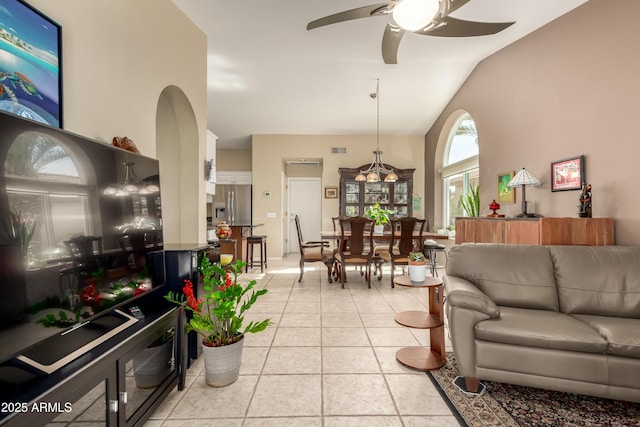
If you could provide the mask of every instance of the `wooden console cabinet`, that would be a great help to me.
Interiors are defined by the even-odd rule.
[[[614,218],[490,218],[479,217],[475,218],[459,217],[456,221],[456,231],[455,244],[471,242],[478,243],[498,243],[544,245],[615,245],[615,239]]]

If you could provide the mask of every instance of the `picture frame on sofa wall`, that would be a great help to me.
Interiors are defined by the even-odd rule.
[[[503,204],[511,204],[515,203],[515,189],[507,186],[508,184],[515,175],[515,171],[509,171],[497,175],[497,185],[498,195],[497,199],[498,203]]]
[[[62,45],[61,26],[23,0],[3,0],[0,9],[0,109],[7,112],[55,127],[62,128]]]
[[[580,155],[552,162],[551,165],[551,191],[581,190],[582,184],[586,180],[585,176],[584,155]]]
[[[325,187],[324,191],[325,193],[325,198],[329,199],[333,199],[338,198],[338,188],[336,187]]]

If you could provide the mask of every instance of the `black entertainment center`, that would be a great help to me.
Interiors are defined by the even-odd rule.
[[[187,361],[184,311],[165,301],[163,297],[177,281],[167,280],[162,225],[162,209],[158,161],[68,132],[0,111],[0,157],[3,167],[0,185],[0,426],[42,425],[54,420],[64,422],[92,422],[107,425],[138,425],[144,422],[174,387],[183,388]],[[149,374],[141,356],[158,343],[171,352],[158,381],[143,384],[140,376]]]

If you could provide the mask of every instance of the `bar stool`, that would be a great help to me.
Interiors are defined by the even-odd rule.
[[[249,268],[259,265],[262,273],[267,267],[267,245],[266,236],[257,235],[253,235],[246,238],[247,246],[246,263],[245,272],[248,272]],[[260,244],[260,261],[254,261],[254,245]]]
[[[448,255],[446,251],[446,245],[432,241],[426,241],[423,246],[423,251],[427,258],[430,266],[431,273],[434,278],[438,276],[437,270],[438,266],[437,261],[437,255],[440,251],[445,254],[445,267],[448,260]]]

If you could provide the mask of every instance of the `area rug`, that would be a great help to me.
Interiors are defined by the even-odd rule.
[[[443,368],[427,373],[430,378],[462,426],[473,427],[512,426],[543,427],[551,426],[592,427],[598,426],[623,427],[640,427],[640,404],[539,389],[493,382],[483,381],[487,389],[482,396],[469,396],[454,386],[452,382],[458,374],[453,353],[447,353],[447,363]]]

